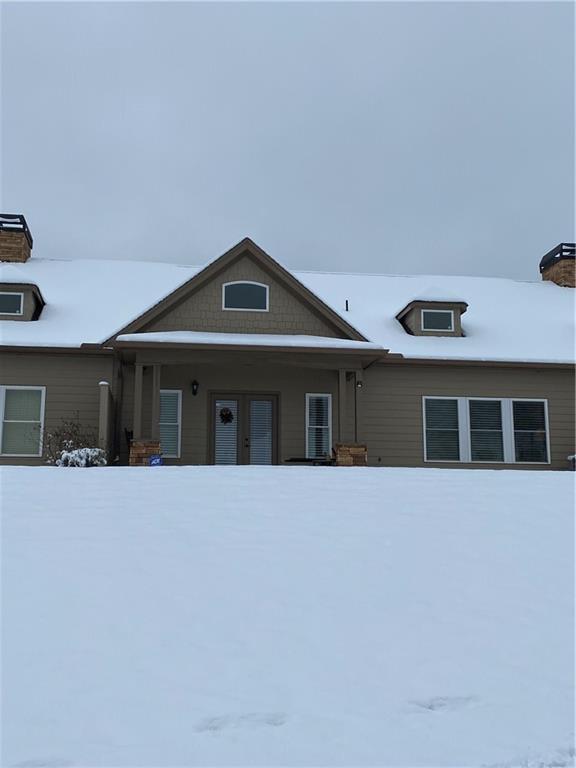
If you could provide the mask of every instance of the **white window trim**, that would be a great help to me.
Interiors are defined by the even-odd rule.
[[[182,390],[174,389],[160,389],[160,395],[164,393],[167,394],[177,394],[178,404],[177,408],[178,412],[178,420],[177,424],[178,428],[178,444],[177,453],[175,454],[162,453],[162,456],[166,458],[174,458],[178,459],[181,458],[181,445],[182,423]],[[158,425],[164,424],[174,426],[174,422],[161,422],[159,418]]]
[[[454,310],[448,309],[438,310],[440,309],[433,309],[421,308],[421,330],[424,332],[454,332]],[[444,314],[449,313],[451,317],[451,323],[449,328],[424,328],[424,313],[437,314]]]
[[[43,453],[44,431],[45,409],[46,387],[42,386],[10,385],[2,385],[0,388],[0,455],[4,457],[29,458],[41,457]],[[5,401],[6,390],[32,390],[41,392],[40,425],[39,453],[26,453],[22,454],[12,453],[2,453]],[[24,423],[37,424],[37,421],[19,421],[15,423]]]
[[[5,316],[22,316],[24,313],[24,292],[19,292],[1,291],[0,296],[14,296],[16,295],[20,297],[20,310],[17,312],[7,312],[1,311],[0,315]]]
[[[317,458],[309,455],[309,431],[310,427],[309,420],[309,403],[311,398],[316,397],[323,397],[328,399],[328,423],[327,427],[328,431],[328,438],[329,454],[332,449],[332,393],[306,393],[305,427],[306,457],[312,459]],[[324,427],[317,429],[325,429]]]
[[[248,312],[269,312],[269,285],[255,281],[247,280],[240,280],[236,281],[231,281],[222,284],[222,311]],[[237,285],[240,284],[244,284],[255,285],[266,289],[266,309],[245,308],[227,307],[225,305],[225,290],[227,286],[233,285]]]
[[[499,466],[510,464],[516,464],[538,466],[549,465],[551,461],[549,420],[548,413],[548,400],[544,398],[519,397],[505,398],[472,396],[468,397],[448,396],[422,396],[424,463],[471,464],[493,464]],[[501,402],[504,459],[500,461],[475,460],[471,459],[471,435],[469,415],[469,402],[474,400],[495,401]],[[460,459],[427,459],[426,430],[426,401],[435,399],[446,400],[456,400],[458,404],[458,416]],[[544,404],[547,458],[546,462],[534,462],[516,461],[515,454],[513,407],[513,402],[540,402]]]

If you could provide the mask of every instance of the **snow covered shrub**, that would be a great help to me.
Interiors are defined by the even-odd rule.
[[[44,438],[44,450],[47,463],[64,467],[62,463],[63,453],[70,453],[79,449],[100,450],[90,447],[98,444],[97,435],[93,429],[84,426],[80,423],[78,415],[72,419],[63,419],[60,425],[52,430],[45,433]],[[78,466],[75,464],[67,464],[64,466]]]
[[[62,450],[60,458],[55,461],[55,466],[72,467],[84,467],[103,466],[107,464],[105,451],[99,448],[89,448],[85,447],[71,450]]]

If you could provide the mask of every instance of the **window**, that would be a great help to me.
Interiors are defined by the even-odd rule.
[[[425,423],[426,456],[427,460],[456,461],[460,460],[458,404],[457,399],[450,399],[432,398],[426,400]]]
[[[500,400],[491,400],[478,399],[469,401],[470,450],[472,461],[499,462],[504,461],[503,429],[502,422],[502,406]]]
[[[0,314],[19,315],[23,314],[23,293],[0,292]]]
[[[249,311],[254,311],[267,312],[269,308],[269,286],[264,284],[246,281],[238,281],[223,284],[222,291],[222,306],[224,310]]]
[[[516,462],[536,462],[540,463],[549,461],[548,452],[546,401],[523,401],[519,400],[513,402],[513,418],[515,458]]]
[[[549,463],[547,401],[506,398],[455,398],[423,397],[424,417],[424,449],[425,461],[449,461],[495,463]]]
[[[331,394],[313,394],[307,393],[306,398],[306,458],[323,458],[331,453],[332,446],[331,429],[332,421]]]
[[[454,314],[453,310],[441,310],[421,309],[421,326],[423,331],[454,331]]]
[[[1,428],[1,454],[9,456],[42,456],[42,434],[44,415],[45,387],[14,387],[0,387],[0,406],[2,415]]]
[[[159,418],[160,448],[163,455],[167,458],[179,458],[181,450],[181,396],[182,394],[180,390],[160,390],[160,414]]]

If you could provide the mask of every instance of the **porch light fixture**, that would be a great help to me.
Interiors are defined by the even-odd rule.
[[[363,386],[363,381],[360,379],[356,381],[356,388],[361,389]]]
[[[195,396],[198,394],[199,386],[199,382],[196,380],[192,380],[191,385],[192,395]]]

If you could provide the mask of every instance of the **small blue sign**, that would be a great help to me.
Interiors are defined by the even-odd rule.
[[[158,466],[163,465],[162,455],[156,454],[155,455],[151,455],[148,460],[149,467],[150,466]]]

